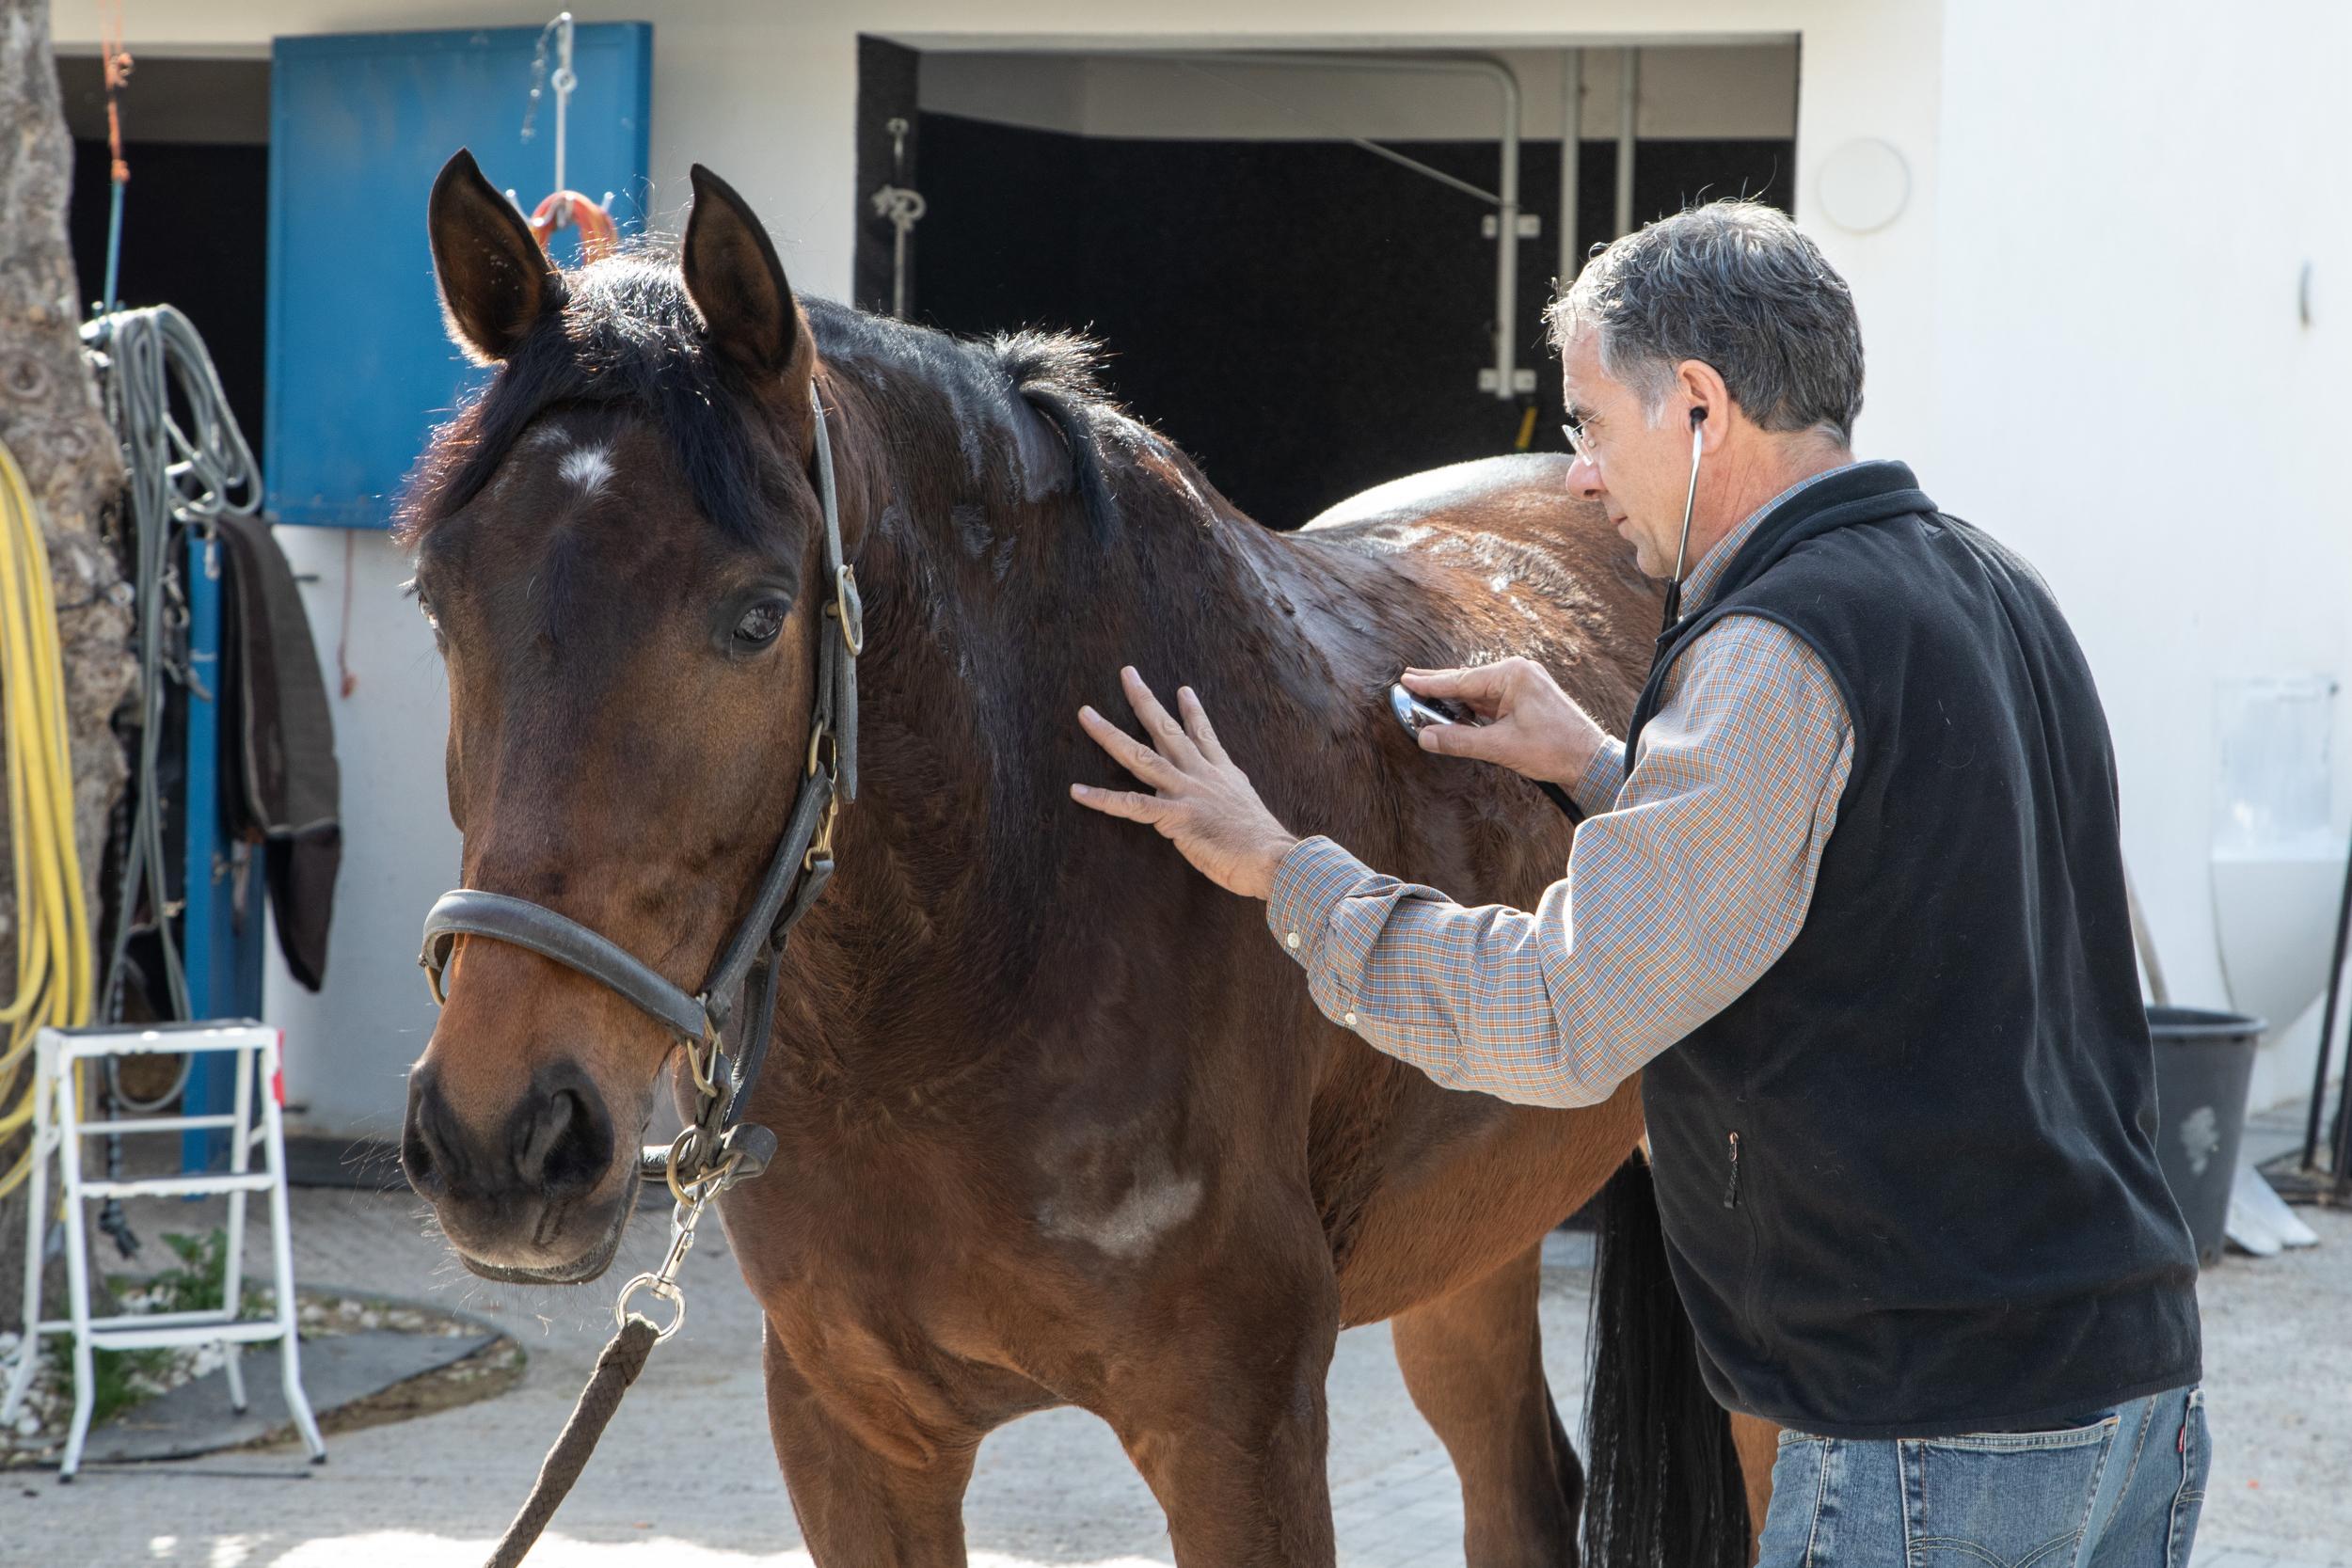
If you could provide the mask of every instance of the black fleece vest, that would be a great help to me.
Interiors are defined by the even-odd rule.
[[[1629,756],[1675,659],[1716,619],[1738,612],[1775,620],[1818,652],[1842,694],[1853,726],[1853,760],[1803,928],[1783,957],[1736,1002],[1646,1068],[1645,1100],[1668,1253],[1712,1392],[1727,1406],[1810,1433],[1854,1437],[1921,1436],[2036,1425],[2192,1382],[2201,1375],[2194,1247],[2156,1162],[2153,1063],[2129,935],[2109,736],[2087,663],[2046,587],[2024,562],[1969,525],[1937,514],[1904,465],[1876,462],[1830,475],[1783,501],[1739,549],[1708,605],[1667,632],[1627,737]]]

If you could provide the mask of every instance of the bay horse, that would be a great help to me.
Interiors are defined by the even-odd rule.
[[[1163,1508],[1180,1564],[1331,1564],[1324,1380],[1340,1327],[1389,1320],[1405,1382],[1459,1471],[1470,1564],[1573,1563],[1585,1479],[1545,1382],[1536,1311],[1542,1238],[1624,1165],[1643,1129],[1633,1085],[1589,1110],[1538,1110],[1440,1087],[1323,1019],[1258,910],[1193,875],[1168,843],[1071,803],[1068,782],[1118,783],[1074,716],[1115,696],[1120,665],[1195,687],[1281,819],[1458,896],[1530,906],[1565,863],[1569,827],[1524,780],[1422,755],[1390,716],[1383,692],[1401,669],[1528,654],[1593,712],[1623,724],[1644,673],[1659,600],[1596,509],[1567,500],[1560,457],[1494,459],[1382,487],[1287,536],[1243,517],[1174,445],[1113,405],[1079,341],[1026,333],[978,343],[793,294],[758,219],[701,167],[680,248],[552,269],[519,214],[460,152],[434,187],[429,237],[453,340],[497,373],[420,462],[401,524],[449,675],[447,784],[466,886],[531,899],[589,927],[689,987],[755,895],[807,752],[817,639],[827,635],[809,388],[824,402],[844,544],[865,594],[860,793],[838,819],[835,877],[785,955],[771,1056],[750,1110],[780,1141],[767,1172],[719,1200],[724,1229],[765,1317],[764,1365],[774,1450],[816,1561],[850,1568],[964,1562],[961,1502],[981,1439],[1021,1414],[1073,1403],[1108,1421]],[[474,937],[458,945],[438,1025],[411,1075],[402,1162],[468,1267],[492,1279],[582,1282],[605,1270],[636,1201],[639,1145],[675,1042],[613,992],[516,945]],[[1743,1561],[1748,1531],[1717,1408],[1703,1403],[1660,1253],[1611,1292],[1597,1383],[1618,1387],[1590,1441],[1610,1495],[1585,1552],[1603,1560]]]

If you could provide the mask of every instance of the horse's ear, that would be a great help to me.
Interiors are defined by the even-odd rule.
[[[557,302],[559,291],[550,263],[520,212],[485,178],[469,150],[461,150],[447,162],[435,182],[429,203],[429,235],[443,311],[452,341],[478,363],[493,363],[509,358],[545,310]]]
[[[779,377],[791,386],[806,380],[813,369],[814,352],[810,335],[769,235],[738,192],[699,163],[690,170],[694,198],[683,242],[682,267],[686,290],[706,325],[714,350],[758,382]]]

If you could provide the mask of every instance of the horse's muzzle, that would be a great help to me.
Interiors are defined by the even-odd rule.
[[[433,1068],[421,1067],[411,1077],[400,1161],[411,1186],[433,1205],[441,1227],[470,1270],[486,1277],[514,1281],[570,1283],[595,1278],[610,1264],[631,1209],[638,1183],[635,1145],[621,1149],[600,1090],[578,1065],[560,1061],[535,1072],[523,1097],[485,1133],[456,1116]],[[613,1183],[615,1158],[626,1151],[626,1180]]]

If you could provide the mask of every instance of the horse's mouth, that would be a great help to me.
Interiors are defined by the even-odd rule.
[[[541,1268],[496,1264],[476,1259],[460,1248],[455,1249],[460,1261],[470,1272],[483,1278],[501,1283],[575,1285],[594,1281],[609,1269],[617,1252],[629,1220],[635,1209],[642,1177],[633,1172],[608,1230],[586,1253],[568,1264]]]

